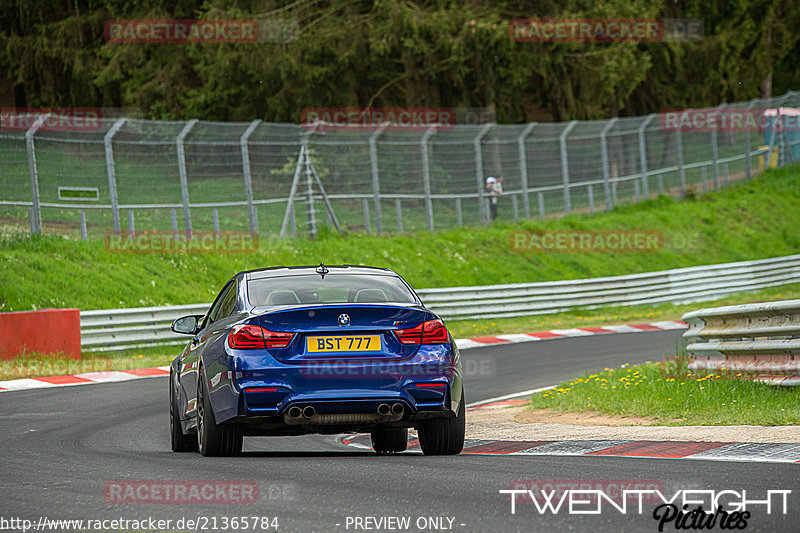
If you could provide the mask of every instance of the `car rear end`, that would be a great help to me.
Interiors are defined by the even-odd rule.
[[[283,435],[309,433],[338,433],[344,431],[369,431],[375,428],[403,428],[417,426],[422,420],[439,417],[454,417],[462,397],[462,379],[458,351],[442,320],[423,306],[414,292],[403,279],[389,270],[346,267],[328,267],[326,274],[304,269],[250,273],[246,276],[247,298],[253,306],[249,317],[231,328],[226,348],[231,364],[226,376],[230,383],[225,389],[237,397],[237,422],[243,422],[247,435]]]

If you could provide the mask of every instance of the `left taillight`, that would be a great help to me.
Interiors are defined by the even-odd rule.
[[[431,320],[423,323],[413,328],[395,330],[395,333],[402,344],[440,344],[449,342],[448,332],[442,320]]]
[[[280,332],[274,332],[257,325],[247,324],[240,324],[233,327],[229,333],[228,338],[229,345],[235,349],[253,349],[274,348],[284,348],[288,346],[294,337],[294,333]]]

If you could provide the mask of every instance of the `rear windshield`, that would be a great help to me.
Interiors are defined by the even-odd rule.
[[[399,277],[382,275],[327,274],[324,278],[315,274],[255,279],[248,281],[248,297],[252,306],[285,306],[315,304],[348,303],[379,303],[386,302],[407,304],[416,302],[414,295]]]

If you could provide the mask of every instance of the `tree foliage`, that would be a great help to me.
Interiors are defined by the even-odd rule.
[[[0,4],[0,64],[13,94],[5,95],[3,106],[93,106],[134,108],[148,118],[177,119],[299,121],[303,108],[344,106],[407,107],[439,106],[495,109],[498,122],[585,119],[641,114],[683,106],[703,106],[758,97],[765,91],[783,92],[800,82],[800,42],[794,29],[800,26],[800,5],[794,0],[607,0],[601,3],[584,0],[549,1],[363,0],[219,0],[133,0],[9,0]],[[586,18],[697,18],[703,20],[705,35],[701,42],[615,43],[516,43],[509,36],[510,19],[547,16]],[[287,43],[205,44],[123,44],[104,41],[103,24],[110,19],[245,19],[295,21],[300,29],[296,40]]]

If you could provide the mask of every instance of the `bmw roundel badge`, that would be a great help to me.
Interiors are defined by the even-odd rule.
[[[338,322],[340,326],[348,326],[350,323],[350,318],[348,314],[340,314],[338,318]]]

